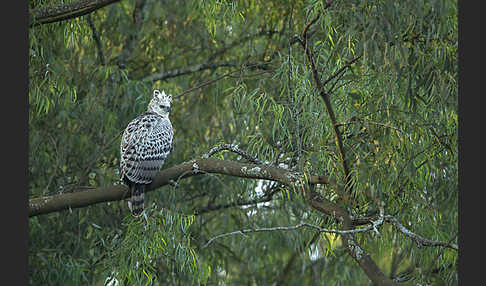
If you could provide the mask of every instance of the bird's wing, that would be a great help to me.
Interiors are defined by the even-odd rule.
[[[122,138],[121,149],[121,176],[126,178],[135,183],[144,184],[149,184],[160,169],[172,149],[173,131],[169,120],[153,114],[145,114],[134,119],[127,127]]]

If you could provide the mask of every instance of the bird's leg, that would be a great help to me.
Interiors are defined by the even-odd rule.
[[[147,215],[144,209],[143,214],[143,216],[145,220],[146,224],[145,223],[144,229],[146,230],[149,223],[148,220]]]

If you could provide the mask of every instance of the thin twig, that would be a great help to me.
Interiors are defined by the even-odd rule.
[[[389,124],[371,121],[363,119],[357,118],[356,119],[351,121],[347,122],[338,123],[337,125],[338,127],[343,126],[360,123],[362,123],[374,125],[381,126],[395,130],[406,134],[406,132],[399,128],[393,126]]]
[[[446,248],[441,248],[436,255],[432,261],[431,265],[428,271],[426,271],[424,276],[427,277],[431,274],[432,274],[434,270],[434,266],[437,261],[439,258],[443,253],[445,249]],[[455,235],[451,237],[451,239],[447,242],[451,243],[456,239],[457,235],[457,232]]]
[[[227,72],[223,74],[214,79],[204,82],[201,84],[195,87],[189,89],[175,96],[173,96],[174,99],[178,98],[184,95],[211,84],[224,78],[229,76],[229,75],[233,73],[234,72]]]
[[[242,234],[243,235],[247,233],[263,232],[278,231],[290,231],[299,229],[305,227],[314,228],[321,232],[333,233],[342,234],[356,233],[358,232],[369,231],[369,229],[365,230],[366,229],[340,230],[331,230],[319,227],[319,226],[307,223],[303,223],[293,226],[281,226],[266,228],[250,229],[246,229],[235,231],[228,233],[224,233],[216,236],[210,239],[202,248],[205,248],[211,244],[215,240],[221,238],[238,234]]]
[[[227,72],[221,75],[216,78],[202,83],[195,87],[189,89],[175,96],[173,96],[173,99],[176,99],[182,96],[201,88],[209,85],[215,82],[227,77],[236,78],[257,76],[261,75],[265,73],[270,73],[274,71],[275,70],[264,70],[264,71],[253,74],[247,75],[242,75],[241,73],[244,68],[261,67],[259,66],[265,65],[270,63],[257,63],[259,64],[247,65],[242,67],[238,70],[232,71]],[[235,73],[240,73],[240,75],[236,76]]]
[[[225,53],[226,51],[235,47],[245,42],[258,37],[263,36],[268,36],[270,39],[274,34],[278,34],[282,32],[281,31],[271,30],[261,30],[260,32],[244,36],[240,38],[226,46],[223,47],[212,54],[208,57],[208,61],[212,61],[213,60],[218,56]]]
[[[236,153],[249,160],[249,161],[259,165],[264,165],[265,163],[259,159],[253,156],[247,152],[240,149],[237,145],[229,144],[224,144],[214,147],[207,153],[202,156],[203,158],[207,158],[223,150],[227,150]]]
[[[234,67],[236,63],[228,62],[223,62],[219,63],[208,63],[198,64],[184,68],[180,69],[176,69],[165,72],[158,73],[150,75],[142,79],[143,82],[152,82],[161,80],[165,80],[171,78],[192,73],[209,69],[215,69],[221,67]]]
[[[446,247],[458,250],[458,245],[451,242],[455,237],[448,242],[436,241],[424,238],[421,236],[414,233],[405,227],[394,217],[390,215],[384,215],[383,218],[385,222],[390,223],[396,227],[399,231],[412,239],[417,244],[419,248],[425,246],[439,246]],[[362,217],[358,218],[353,218],[352,223],[355,226],[367,224],[372,223],[377,218],[371,217]]]
[[[316,16],[307,24],[306,25],[303,30],[301,34],[304,39],[306,38],[308,30],[318,19],[320,16],[322,12],[322,10],[320,10]],[[329,0],[323,8],[323,10],[325,10],[330,7],[331,3],[332,5],[333,0]]]
[[[441,246],[451,248],[457,250],[458,250],[458,245],[454,243],[448,242],[436,241],[424,238],[414,233],[402,225],[397,219],[392,216],[385,216],[385,220],[390,223],[394,225],[399,231],[409,237],[416,243],[419,248],[425,246]]]
[[[347,234],[352,234],[366,232],[372,230],[379,235],[377,228],[382,225],[385,221],[397,226],[400,232],[412,238],[420,247],[427,246],[442,246],[458,250],[457,244],[446,242],[430,240],[422,237],[412,232],[399,223],[393,216],[384,216],[382,207],[380,209],[380,215],[377,220],[369,221],[370,225],[364,228],[345,230],[336,230],[323,228],[319,226],[307,223],[303,223],[293,226],[282,226],[266,228],[246,229],[220,234],[210,239],[202,248],[205,248],[217,239],[238,234],[244,235],[247,233],[263,232],[278,231],[290,231],[299,229],[305,227],[313,228],[319,231],[319,233],[326,232],[324,233]]]
[[[323,11],[319,11],[315,17],[308,23],[306,25],[303,30],[301,34],[304,39],[307,37],[307,33],[309,28],[318,20],[322,12]]]
[[[278,187],[275,187],[274,190],[260,197],[246,201],[238,201],[220,205],[213,206],[209,206],[199,209],[194,210],[194,215],[199,215],[213,211],[225,209],[233,207],[242,207],[252,205],[256,205],[260,203],[263,203],[268,202],[273,200],[273,196],[277,193],[282,191],[282,189]]]
[[[338,76],[342,73],[359,59],[363,56],[361,55],[353,59],[346,64],[337,71],[325,81],[324,80],[323,86],[325,86],[332,80]],[[332,89],[333,88],[329,89],[332,90]],[[329,91],[328,92],[329,94]]]
[[[312,228],[317,230],[321,233],[326,232],[324,233],[347,234],[351,234],[365,232],[372,230],[379,234],[377,230],[377,227],[384,223],[384,211],[382,207],[380,207],[380,214],[379,218],[375,221],[371,221],[369,226],[364,228],[344,230],[340,230],[328,229],[320,227],[320,226],[307,223],[301,223],[297,225],[293,226],[281,226],[266,228],[246,229],[235,231],[228,233],[224,233],[216,236],[210,239],[202,248],[205,248],[209,245],[215,240],[220,238],[238,234],[242,234],[259,232],[280,231],[289,231],[296,230],[301,228],[306,227]]]

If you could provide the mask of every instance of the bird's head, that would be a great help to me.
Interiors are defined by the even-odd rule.
[[[171,94],[167,95],[164,91],[160,92],[159,90],[154,90],[152,99],[151,100],[148,106],[148,111],[156,113],[163,117],[168,117],[170,113],[171,109],[170,105],[172,98]]]

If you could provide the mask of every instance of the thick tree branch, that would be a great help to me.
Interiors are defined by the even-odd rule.
[[[151,184],[147,187],[146,192],[149,192],[166,185],[174,181],[196,175],[208,173],[214,173],[232,176],[256,179],[262,179],[276,181],[291,186],[303,176],[285,169],[265,165],[261,165],[209,158],[202,158],[183,163],[164,170],[159,173]],[[126,186],[121,184],[113,186],[93,189],[70,193],[61,194],[29,200],[29,217],[68,209],[84,207],[99,203],[122,200],[130,195]],[[324,176],[309,176],[307,181],[312,184],[333,184],[334,180]]]
[[[121,1],[119,0],[80,0],[75,2],[46,7],[41,7],[33,9],[29,11],[29,27],[32,27],[44,24],[61,21],[74,18],[88,14],[98,9],[102,8],[106,6]]]

